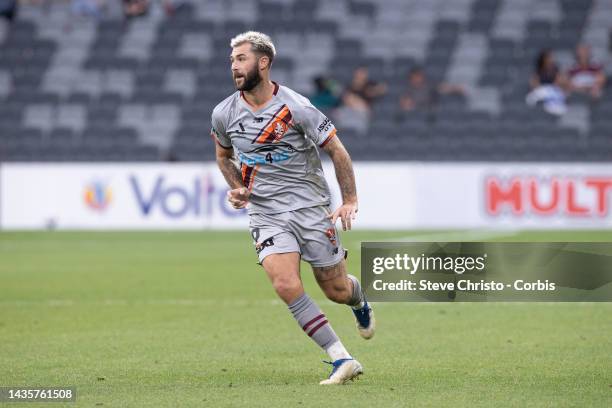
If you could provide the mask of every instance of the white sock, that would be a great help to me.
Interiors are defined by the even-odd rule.
[[[333,362],[340,359],[348,359],[352,358],[344,346],[341,341],[337,341],[325,350]]]

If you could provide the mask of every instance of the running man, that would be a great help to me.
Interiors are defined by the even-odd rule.
[[[346,272],[346,253],[335,230],[336,219],[340,219],[344,230],[349,230],[358,210],[355,182],[350,156],[337,136],[335,126],[303,96],[270,80],[270,69],[276,54],[274,45],[268,35],[251,31],[240,34],[231,40],[231,70],[237,91],[216,106],[212,114],[212,135],[216,142],[216,161],[231,189],[228,193],[228,200],[236,210],[248,207],[251,233],[259,259],[279,297],[284,301],[302,329],[328,354],[332,362],[332,373],[319,384],[343,384],[363,373],[362,365],[350,355],[317,305],[304,291],[300,275],[300,258],[310,263],[317,281],[327,298],[337,303],[349,305],[355,316],[359,333],[367,340],[374,335],[374,316],[357,279]],[[331,193],[324,177],[317,146],[325,151],[333,161],[342,196],[343,204],[332,213],[329,209]],[[240,170],[233,162],[234,155],[240,163]]]

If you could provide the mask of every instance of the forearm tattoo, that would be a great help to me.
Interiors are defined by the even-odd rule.
[[[216,161],[223,175],[229,186],[233,189],[239,188],[244,186],[240,172],[230,158],[221,158]]]
[[[356,201],[357,197],[354,173],[351,160],[346,150],[342,149],[342,151],[337,153],[333,159],[336,176],[341,191],[342,199],[344,203]]]

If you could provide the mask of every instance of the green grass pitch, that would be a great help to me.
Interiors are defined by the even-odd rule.
[[[321,387],[317,383],[328,375],[330,367],[320,362],[327,357],[303,334],[283,304],[277,301],[263,270],[257,264],[248,232],[57,232],[0,234],[0,386],[77,386],[77,402],[64,406],[103,407],[346,406],[515,407],[612,407],[612,304],[551,304],[521,303],[451,304],[429,303],[375,304],[379,331],[370,342],[359,338],[349,309],[324,300],[306,263],[301,266],[306,289],[317,300],[350,352],[361,361],[366,372],[359,380],[342,387]],[[527,232],[498,240],[612,241],[612,232]],[[359,242],[398,238],[424,232],[355,232],[341,234],[351,253],[349,270],[359,273]],[[23,403],[0,406],[29,406]]]

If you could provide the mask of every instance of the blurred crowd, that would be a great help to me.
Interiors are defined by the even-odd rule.
[[[573,66],[561,69],[552,50],[542,50],[535,61],[533,74],[529,81],[530,91],[526,97],[526,103],[554,115],[564,115],[568,109],[568,102],[574,99],[590,102],[597,101],[601,98],[605,88],[606,78],[604,67],[592,59],[590,47],[585,44],[580,44],[575,51]],[[374,105],[389,92],[389,84],[372,78],[366,66],[356,67],[348,84],[341,84],[333,78],[321,76],[314,79],[314,93],[311,97],[314,105],[325,111],[332,112],[335,117],[358,130],[365,130],[372,115]],[[10,21],[14,20],[19,11],[19,4],[36,4],[43,8],[58,4],[64,4],[76,18],[101,19],[112,16],[123,15],[126,20],[146,15],[152,12],[163,13],[170,17],[184,4],[184,0],[0,0],[0,16]],[[428,67],[416,66],[407,71],[400,95],[395,102],[396,117],[412,112],[425,112],[430,117],[434,117],[440,100],[449,95],[464,97],[469,95],[470,89],[465,85],[432,80],[428,74]]]
[[[349,127],[359,132],[365,132],[374,106],[378,100],[387,94],[389,85],[370,78],[368,67],[360,66],[354,70],[351,81],[345,86],[330,78],[321,76],[314,79],[315,91],[311,98],[312,103],[320,109],[331,113],[342,127]],[[395,105],[396,118],[402,118],[404,113],[415,112],[423,112],[429,117],[434,117],[438,102],[442,96],[456,94],[464,97],[467,91],[464,86],[445,82],[435,82],[429,79],[424,67],[415,66],[407,73],[406,82],[402,85],[402,91]]]
[[[120,15],[124,15],[127,19],[145,15],[152,10],[161,9],[166,15],[171,16],[184,2],[184,0],[18,0],[0,0],[0,16],[12,21],[17,15],[20,4],[34,4],[46,9],[52,5],[61,4],[65,5],[75,17],[99,19]]]
[[[535,65],[535,69],[530,81],[531,92],[527,96],[526,100],[529,105],[541,105],[544,110],[555,115],[561,115],[567,112],[567,99],[585,99],[589,101],[598,101],[602,96],[606,81],[604,66],[592,60],[590,46],[581,43],[575,50],[575,60],[573,66],[566,70],[561,70],[551,50],[542,50],[538,56]]]
[[[552,115],[562,115],[566,113],[568,101],[597,102],[602,96],[605,89],[606,77],[603,65],[592,60],[590,47],[584,43],[576,47],[573,64],[564,70],[560,68],[551,50],[542,50],[536,58],[533,74],[529,81],[530,91],[526,97],[526,103],[535,108],[542,109]],[[389,85],[370,78],[368,69],[362,66],[355,69],[351,82],[343,86],[332,78],[321,76],[314,79],[315,92],[312,96],[312,101],[315,106],[332,114],[343,125],[351,127],[358,131],[365,131],[374,106],[380,98],[386,95]],[[396,118],[403,118],[408,112],[421,112],[434,121],[439,103],[444,97],[455,95],[462,98],[469,94],[470,90],[466,85],[431,80],[427,73],[426,67],[415,66],[406,73],[406,79],[395,107]]]

